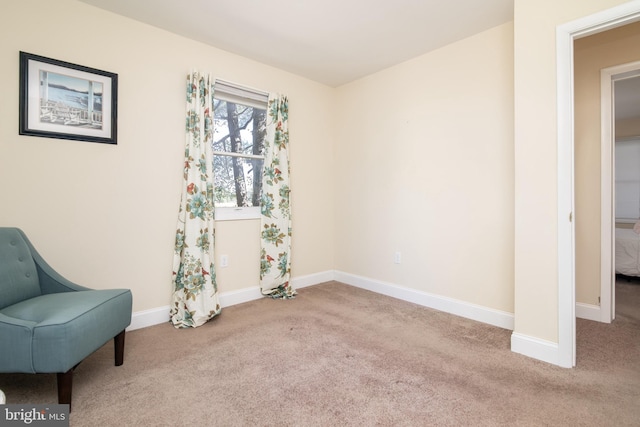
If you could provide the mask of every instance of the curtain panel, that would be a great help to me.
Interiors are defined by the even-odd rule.
[[[214,264],[214,211],[212,150],[213,126],[213,82],[210,76],[194,72],[187,77],[187,87],[186,136],[182,193],[176,232],[173,267],[173,285],[174,289],[170,311],[171,321],[176,328],[198,327],[220,313],[221,309],[219,301]]]
[[[289,144],[288,117],[288,101],[287,97],[274,94],[270,94],[268,104],[268,116],[263,177],[261,203],[261,246],[260,285],[262,293],[273,298],[292,298],[297,294],[290,284],[291,266],[291,226]]]

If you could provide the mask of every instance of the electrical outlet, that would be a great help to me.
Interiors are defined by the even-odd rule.
[[[229,263],[229,260],[228,255],[225,254],[220,256],[220,265],[223,269],[224,268],[228,267]]]
[[[400,251],[396,251],[394,254],[394,258],[393,259],[395,264],[401,264],[401,253]]]

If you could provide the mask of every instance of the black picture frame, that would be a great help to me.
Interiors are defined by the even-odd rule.
[[[112,144],[117,144],[117,98],[118,74],[28,53],[20,51],[19,106],[19,134],[24,135]]]

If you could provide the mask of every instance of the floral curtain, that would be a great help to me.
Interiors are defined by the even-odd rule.
[[[195,327],[202,325],[221,312],[216,282],[214,260],[214,214],[212,157],[211,148],[213,125],[213,80],[209,77],[194,72],[187,77],[187,86],[186,139],[182,195],[176,233],[173,267],[173,281],[174,289],[170,313],[171,321],[176,328]]]
[[[267,131],[264,152],[265,157],[262,187],[261,208],[261,253],[260,286],[263,294],[275,298],[293,298],[297,292],[290,286],[291,255],[291,215],[290,202],[289,163],[288,100],[285,96],[269,95]]]

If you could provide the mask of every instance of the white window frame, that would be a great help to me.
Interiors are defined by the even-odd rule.
[[[222,100],[256,108],[263,108],[267,110],[269,93],[249,88],[232,83],[220,80],[216,80],[214,88],[214,99]],[[215,221],[244,220],[253,220],[260,219],[261,215],[261,211],[259,206],[254,206],[250,207],[215,207]],[[247,158],[257,158],[264,159],[264,155],[260,156],[254,155],[236,155],[232,153],[214,151],[213,155],[233,156]]]

